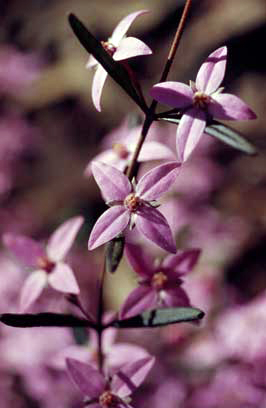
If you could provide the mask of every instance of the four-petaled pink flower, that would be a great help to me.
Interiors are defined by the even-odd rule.
[[[155,201],[172,186],[180,170],[180,164],[176,162],[171,162],[155,167],[144,175],[140,180],[136,187],[130,182],[127,176],[117,169],[113,167],[100,162],[92,162],[92,172],[106,202],[111,208],[102,214],[95,224],[90,236],[88,245],[91,250],[109,241],[125,230],[128,226],[132,227],[135,225],[138,231],[142,233],[148,239],[167,251],[174,253],[176,252],[176,246],[169,226],[167,221],[161,213],[155,208],[156,204]]]
[[[122,318],[127,318],[140,313],[148,309],[153,309],[157,307],[185,307],[190,306],[190,302],[186,293],[181,287],[182,281],[181,277],[190,272],[196,263],[200,254],[200,249],[179,250],[176,255],[170,255],[160,262],[154,262],[153,259],[144,252],[141,247],[133,244],[127,244],[126,249],[126,253],[129,263],[137,274],[141,277],[140,286],[133,290],[129,295],[122,306],[120,314]]]
[[[73,242],[83,222],[82,216],[77,216],[66,221],[57,228],[50,238],[45,249],[39,242],[28,237],[9,233],[4,234],[3,239],[4,243],[15,255],[19,259],[26,265],[34,269],[33,273],[27,278],[21,290],[20,303],[20,310],[25,311],[31,306],[40,295],[44,288],[48,284],[53,288],[61,292],[75,294],[79,294],[79,288],[72,270],[68,264],[63,261]]]
[[[141,385],[154,363],[154,357],[147,357],[125,365],[111,377],[107,378],[96,369],[90,365],[71,359],[66,360],[69,374],[74,383],[75,383],[86,398],[86,403],[92,408],[132,408],[130,404],[130,395]]]
[[[134,12],[122,19],[116,27],[111,36],[106,42],[102,41],[102,45],[107,52],[111,55],[114,60],[119,61],[126,60],[136,56],[147,55],[152,53],[151,49],[139,39],[132,37],[126,37],[126,33],[135,19],[139,16],[148,12],[147,10],[142,10],[140,11]],[[103,87],[107,76],[107,72],[97,61],[93,56],[90,56],[89,60],[86,66],[89,68],[96,67],[96,71],[93,79],[92,88],[92,99],[95,106],[98,111],[101,111],[100,101]]]
[[[195,147],[204,131],[208,117],[227,120],[248,120],[257,118],[255,114],[241,99],[234,95],[230,94],[222,93],[223,88],[219,88],[225,73],[227,53],[227,48],[224,46],[212,52],[200,68],[196,78],[196,82],[190,82],[190,86],[179,82],[174,82],[170,81],[157,84],[152,88],[151,93],[153,98],[162,103],[184,110],[182,117],[177,130],[177,150],[178,156],[181,161],[185,161],[189,156]]]

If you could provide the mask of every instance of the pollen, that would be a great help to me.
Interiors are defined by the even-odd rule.
[[[161,271],[156,273],[155,273],[152,278],[152,285],[155,289],[159,290],[163,288],[167,282],[168,280],[167,276]]]
[[[48,258],[49,257],[44,256],[39,258],[38,257],[37,263],[38,267],[39,267],[43,270],[48,273],[51,273],[55,266],[55,263]]]
[[[99,398],[99,402],[102,408],[114,408],[118,406],[120,402],[120,398],[109,391],[105,391]]]
[[[193,97],[193,104],[194,106],[202,109],[206,109],[211,100],[210,96],[206,94],[203,92],[198,91],[197,93],[196,91]]]
[[[125,198],[124,203],[125,207],[131,212],[135,212],[139,207],[141,203],[141,201],[139,197],[138,197],[133,193],[131,193]]]
[[[120,159],[124,159],[124,160],[128,158],[129,154],[129,152],[124,144],[120,143],[114,143],[112,146],[113,151],[115,152]]]
[[[101,41],[101,44],[105,50],[110,56],[114,56],[113,55],[115,52],[117,48],[111,43],[107,41]]]

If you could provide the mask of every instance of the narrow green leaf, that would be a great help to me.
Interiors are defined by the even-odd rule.
[[[94,37],[84,25],[72,12],[69,16],[69,22],[72,29],[74,33],[82,45],[89,53],[93,55],[95,59],[99,62],[108,73],[125,91],[145,113],[147,111],[147,107],[144,101],[140,96],[133,85],[129,74],[125,67],[120,63],[114,60],[105,50],[102,46],[100,42]]]
[[[208,134],[233,147],[236,149],[248,154],[253,155],[257,153],[256,148],[248,141],[241,134],[230,127],[214,120],[213,123],[206,126],[204,133]],[[160,120],[169,122],[174,124],[179,125],[181,119],[174,117],[164,117],[159,119]]]
[[[207,126],[204,131],[207,134],[212,136],[233,147],[236,149],[248,154],[252,155],[256,154],[256,148],[241,135],[233,129],[225,125],[218,122]]]
[[[125,237],[123,236],[118,236],[106,244],[106,268],[108,272],[113,273],[115,272],[122,258],[124,249],[125,241]]]
[[[33,327],[95,327],[94,323],[88,321],[88,320],[77,317],[73,315],[68,315],[53,313],[26,314],[10,314],[9,313],[0,315],[0,322],[6,325],[14,327],[26,328]]]
[[[119,320],[112,322],[112,326],[119,328],[142,328],[149,327],[147,328],[162,326],[177,323],[194,321],[203,318],[204,314],[201,310],[195,308],[185,307],[180,307],[178,308],[170,308],[158,309],[151,311],[146,311],[141,314],[132,317],[127,319]]]

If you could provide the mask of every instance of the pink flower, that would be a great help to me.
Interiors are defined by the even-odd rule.
[[[128,244],[126,247],[126,254],[129,262],[134,270],[141,278],[140,285],[130,293],[122,307],[121,312],[121,318],[127,318],[136,315],[148,309],[152,309],[158,307],[185,307],[190,305],[189,299],[186,293],[181,287],[182,281],[181,277],[190,272],[196,263],[200,253],[200,249],[179,250],[176,255],[169,255],[163,261],[154,263],[153,259],[149,256],[137,245]]]
[[[133,408],[129,405],[130,399],[129,397],[144,380],[154,363],[154,357],[147,357],[125,365],[117,372],[111,377],[107,379],[97,370],[91,366],[73,359],[67,359],[67,365],[69,374],[73,381],[88,400],[86,403],[90,403],[90,407],[95,408],[105,408],[109,407],[116,408]]]
[[[148,46],[138,39],[133,37],[126,37],[126,33],[135,19],[139,16],[148,12],[147,10],[142,10],[140,11],[134,12],[122,19],[116,27],[108,41],[102,41],[102,45],[107,52],[112,56],[114,60],[119,61],[126,60],[135,56],[148,55],[152,53],[151,49]],[[93,79],[92,88],[92,99],[95,106],[98,111],[101,111],[100,101],[103,87],[108,73],[105,70],[97,61],[93,56],[90,56],[87,66],[89,68],[96,67],[96,71]]]
[[[100,162],[92,162],[92,171],[95,179],[102,192],[107,204],[111,206],[97,221],[91,233],[88,246],[91,250],[109,241],[125,230],[129,226],[131,227],[136,226],[137,230],[143,234],[148,239],[167,251],[174,253],[176,252],[176,246],[169,226],[163,215],[155,208],[156,204],[155,201],[172,186],[180,169],[180,164],[176,162],[171,162],[155,167],[143,176],[135,188],[123,173],[115,168]]]
[[[122,171],[124,171],[130,162],[136,147],[139,136],[141,132],[141,126],[139,126],[129,129],[127,123],[119,128],[117,132],[117,140],[113,143],[111,147],[97,155],[92,161],[99,161],[113,166]],[[145,141],[140,152],[138,159],[139,162],[144,162],[154,160],[174,160],[175,156],[170,148],[163,144],[156,141]],[[85,176],[91,176],[91,160],[85,170]]]
[[[201,66],[196,77],[196,82],[190,82],[190,86],[184,84],[179,82],[165,82],[157,84],[152,88],[151,93],[153,98],[162,103],[185,111],[178,126],[176,139],[178,156],[181,161],[185,161],[189,156],[197,144],[205,129],[206,123],[208,117],[226,120],[248,120],[257,118],[255,114],[241,99],[234,95],[230,94],[222,93],[223,88],[219,88],[225,74],[227,51],[225,46],[214,51]]]
[[[33,304],[40,295],[44,288],[48,284],[53,288],[61,292],[66,293],[79,294],[79,288],[72,270],[68,264],[63,261],[71,246],[83,222],[83,217],[77,216],[65,221],[62,225],[57,228],[50,238],[45,249],[39,242],[25,236],[8,233],[4,234],[3,239],[4,243],[15,255],[19,259],[26,265],[34,269],[33,273],[27,278],[21,290],[20,303],[20,310],[25,311]]]

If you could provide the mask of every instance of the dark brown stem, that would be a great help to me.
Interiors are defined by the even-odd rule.
[[[169,52],[166,63],[159,82],[163,82],[166,80],[173,62],[178,47],[184,30],[185,25],[192,2],[192,0],[187,0],[180,20],[177,28],[176,33]],[[133,179],[135,166],[140,152],[147,135],[150,127],[154,120],[156,120],[155,112],[158,102],[153,100],[147,113],[144,122],[141,134],[129,166],[127,170],[126,174],[131,181],[132,177]]]

